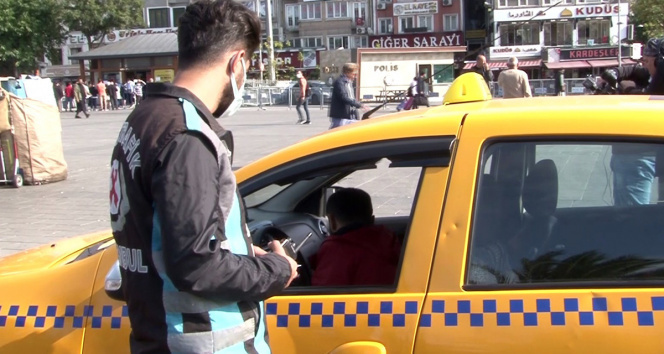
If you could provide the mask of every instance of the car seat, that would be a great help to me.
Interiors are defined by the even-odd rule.
[[[557,220],[555,216],[558,198],[558,172],[554,161],[547,158],[536,163],[529,171],[525,179],[522,195],[522,201],[525,212],[523,216],[522,225],[515,238],[511,240],[513,249],[517,253],[510,259],[517,263],[513,265],[515,269],[520,268],[522,258],[531,260],[544,253],[543,246],[548,243],[554,226]]]

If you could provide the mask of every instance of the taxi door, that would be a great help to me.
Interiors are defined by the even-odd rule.
[[[428,279],[448,173],[448,167],[444,166],[422,167],[410,217],[410,222],[402,249],[401,265],[397,275],[397,284],[395,288],[380,287],[346,288],[327,288],[315,293],[302,292],[298,294],[277,296],[265,302],[265,310],[271,348],[274,353],[405,353],[411,352]],[[451,137],[442,142],[449,146]],[[400,195],[403,191],[393,191]]]
[[[416,353],[465,353],[472,352],[515,353],[622,352],[661,353],[664,345],[659,325],[664,323],[664,295],[662,289],[638,279],[628,282],[621,279],[612,279],[604,282],[576,280],[556,284],[552,282],[506,284],[504,280],[482,286],[471,286],[468,281],[471,250],[476,227],[473,218],[492,218],[491,213],[500,214],[497,220],[502,222],[512,217],[504,212],[513,209],[520,213],[529,208],[522,195],[508,203],[496,203],[486,215],[478,209],[478,195],[486,175],[500,159],[512,156],[512,164],[503,164],[502,175],[503,182],[510,182],[520,194],[528,183],[529,171],[535,168],[529,161],[548,151],[547,160],[556,161],[560,199],[573,185],[583,187],[585,192],[602,191],[606,184],[578,183],[582,173],[606,179],[604,169],[609,170],[604,158],[623,130],[634,129],[603,124],[594,125],[594,137],[588,135],[587,126],[576,123],[585,112],[551,115],[540,109],[539,115],[534,111],[509,111],[501,117],[498,113],[475,112],[468,114],[463,125],[452,167],[428,293],[423,307],[414,349]],[[608,242],[618,240],[631,247],[639,235],[654,229],[657,217],[648,219],[650,224],[632,228],[632,236],[627,232],[608,238],[614,227],[622,228],[640,213],[621,214],[624,210],[612,210],[625,219],[607,218],[605,222],[614,224],[595,230],[587,223],[602,216],[614,205],[587,208],[580,202],[566,206],[560,200],[555,210],[554,229],[564,228],[565,232],[551,237],[565,237],[576,231],[576,239],[588,246],[591,236],[597,236],[597,248],[610,246]],[[554,240],[553,254],[571,249],[575,245]],[[583,218],[585,213],[590,221],[565,227],[565,218]],[[660,210],[656,204],[642,207],[643,213]],[[644,110],[633,115],[646,117],[657,112]],[[644,124],[640,131],[632,134],[648,135]],[[570,169],[578,169],[577,173],[565,178]],[[511,192],[503,187],[497,191],[505,195]],[[596,115],[609,119],[611,112]],[[556,126],[556,136],[551,135],[551,126]],[[489,154],[499,148],[502,154]],[[645,267],[643,275],[653,269]],[[564,215],[573,210],[575,215]],[[652,135],[647,142],[653,143]]]

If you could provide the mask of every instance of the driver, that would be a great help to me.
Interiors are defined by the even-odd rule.
[[[370,196],[363,190],[352,188],[344,188],[331,195],[328,200],[326,209],[330,227],[332,233],[322,244],[318,252],[311,259],[311,263],[314,270],[312,278],[312,285],[325,286],[366,285],[390,285],[394,283],[401,247],[399,240],[384,226],[375,225],[371,200]]]

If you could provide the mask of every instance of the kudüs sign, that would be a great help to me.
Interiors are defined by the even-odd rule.
[[[434,47],[442,47],[459,46],[464,45],[463,32],[447,32],[443,33],[433,33],[411,34],[396,35],[376,36],[369,36],[369,44],[371,48],[411,48]]]

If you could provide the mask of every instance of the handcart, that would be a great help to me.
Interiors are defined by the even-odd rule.
[[[23,171],[20,169],[16,142],[14,138],[14,131],[9,112],[9,96],[4,90],[0,90],[0,104],[7,109],[0,109],[0,141],[0,183],[10,184],[17,188],[23,186]]]

